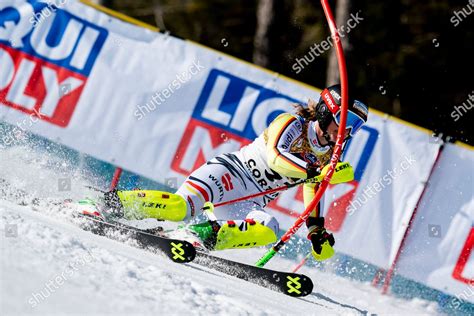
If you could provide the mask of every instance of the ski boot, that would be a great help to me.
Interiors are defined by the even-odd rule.
[[[182,197],[176,194],[152,190],[141,190],[121,191],[114,190],[105,193],[103,199],[105,204],[108,208],[116,210],[118,214],[127,219],[135,219],[154,218],[160,220],[164,220],[176,222],[182,221],[185,218],[187,209],[186,202]]]
[[[208,221],[196,224],[186,225],[183,224],[178,226],[176,230],[167,231],[166,236],[170,238],[181,239],[185,240],[191,243],[197,249],[201,251],[206,252],[213,249],[215,245],[216,241],[217,234],[221,227],[217,221],[213,213],[213,206],[211,202],[206,202],[202,208],[203,212],[207,215],[209,219]]]
[[[274,231],[268,227],[252,219],[247,219],[239,221],[228,221],[221,225],[217,220],[213,212],[214,207],[212,203],[208,202],[204,204],[203,211],[208,215],[209,221],[188,226],[184,229],[196,237],[193,241],[188,240],[200,249],[204,248],[208,250],[218,250],[257,247],[267,245],[276,241],[277,237]]]
[[[104,211],[103,205],[101,203],[94,200],[90,198],[85,198],[76,202],[69,200],[65,200],[65,206],[73,211],[78,214],[89,217],[99,220],[103,221],[107,221],[110,217],[107,212]]]
[[[261,224],[253,219],[246,219],[239,224],[234,221],[230,220],[225,223],[220,229],[217,235],[217,240],[214,249],[217,250],[229,249],[248,248],[264,246],[277,241],[277,237],[274,231],[268,227]]]
[[[186,206],[185,201],[179,196],[158,191],[139,190],[131,191],[121,191],[113,190],[105,193],[102,197],[95,199],[86,198],[74,203],[67,203],[71,208],[81,215],[93,218],[102,221],[112,223],[118,223],[127,226],[152,234],[159,235],[163,235],[164,231],[174,230],[178,228],[177,220],[185,214]]]

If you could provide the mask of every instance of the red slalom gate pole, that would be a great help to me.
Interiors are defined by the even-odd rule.
[[[329,170],[320,185],[313,199],[303,212],[297,219],[293,225],[281,238],[260,260],[256,262],[256,267],[263,267],[285,244],[298,230],[307,219],[313,209],[317,206],[329,184],[331,178],[334,172],[336,165],[339,160],[342,149],[346,125],[348,105],[348,83],[346,65],[342,46],[331,9],[327,0],[321,0],[324,12],[329,25],[336,50],[341,81],[342,104],[341,105],[341,118],[338,130],[337,138],[333,153],[331,158]]]
[[[382,294],[387,294],[390,283],[402,252],[405,246],[406,241],[409,234],[415,218],[417,212],[423,198],[427,190],[429,184],[429,180],[431,177],[437,165],[443,149],[443,144],[439,150],[429,174],[427,181],[424,187],[415,207],[413,211],[399,246],[398,250],[394,259],[385,277],[382,289]]]
[[[309,253],[302,259],[300,263],[295,266],[292,271],[292,273],[296,273],[306,262],[310,257],[311,256],[311,252]]]
[[[122,170],[120,167],[117,167],[115,170],[110,186],[109,190],[114,190],[117,186],[121,176]]]

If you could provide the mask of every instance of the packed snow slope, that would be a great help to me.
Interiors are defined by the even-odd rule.
[[[122,242],[95,235],[80,229],[77,222],[57,202],[64,198],[78,198],[91,193],[84,190],[84,185],[89,182],[83,180],[80,170],[21,148],[9,148],[0,150],[0,315],[207,315],[211,314],[232,315],[385,315],[437,315],[437,304],[416,299],[408,301],[381,294],[369,284],[356,282],[314,269],[304,267],[299,271],[311,277],[315,286],[313,293],[307,297],[296,299],[192,263],[181,265],[173,263],[161,254],[136,248],[131,240]],[[263,253],[263,249],[221,251],[218,255],[253,264]],[[267,265],[270,269],[288,270],[294,266],[294,262],[276,257]],[[59,190],[58,185],[65,178],[71,179],[70,190]]]

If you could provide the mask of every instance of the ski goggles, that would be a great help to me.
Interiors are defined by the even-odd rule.
[[[365,120],[360,116],[354,112],[350,110],[347,111],[346,130],[349,129],[349,135],[347,138],[355,136],[356,134],[361,128],[365,123]],[[339,127],[340,120],[341,116],[341,112],[340,110],[335,114],[334,115],[334,120],[337,126]]]

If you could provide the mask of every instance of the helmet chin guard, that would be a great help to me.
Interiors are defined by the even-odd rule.
[[[316,121],[311,121],[308,123],[307,134],[307,138],[310,145],[310,147],[312,151],[316,156],[320,156],[325,154],[329,151],[331,147],[329,145],[323,146],[320,143],[317,136],[316,129]]]

